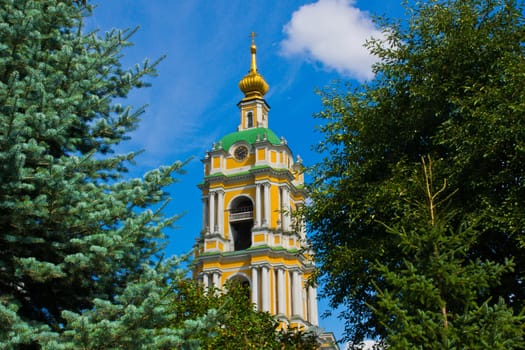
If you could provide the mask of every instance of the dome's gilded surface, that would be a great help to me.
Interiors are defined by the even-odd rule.
[[[239,83],[239,88],[244,94],[247,99],[252,97],[257,98],[261,98],[269,91],[269,86],[261,75],[257,72],[256,61],[256,48],[255,44],[252,39],[251,52],[251,65],[249,73],[243,77]]]

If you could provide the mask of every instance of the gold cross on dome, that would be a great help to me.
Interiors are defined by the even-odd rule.
[[[251,32],[250,36],[252,41],[252,45],[255,45],[255,36],[257,36],[257,33],[253,32]]]

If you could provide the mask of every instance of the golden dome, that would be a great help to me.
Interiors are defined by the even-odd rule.
[[[251,64],[250,71],[240,80],[239,85],[240,90],[245,94],[245,98],[261,98],[269,91],[269,86],[261,75],[257,72],[256,61],[256,47],[254,41],[254,33],[252,33],[252,44],[250,49],[251,53]]]

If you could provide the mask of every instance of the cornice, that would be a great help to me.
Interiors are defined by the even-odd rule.
[[[293,185],[294,176],[289,169],[281,168],[274,168],[270,166],[266,165],[261,166],[254,166],[248,170],[237,173],[226,174],[222,173],[216,173],[206,176],[203,181],[196,186],[202,189],[206,186],[205,185],[217,182],[228,183],[239,181],[254,179],[256,175],[264,174],[268,174],[274,177],[284,179],[288,181],[293,188],[295,192],[302,190]]]
[[[195,263],[199,264],[206,261],[212,261],[222,263],[244,260],[256,256],[265,256],[271,258],[275,258],[284,257],[292,259],[297,259],[302,265],[302,269],[311,269],[312,265],[309,260],[299,249],[287,249],[279,247],[270,247],[265,245],[261,246],[251,247],[245,250],[230,252],[209,252],[201,254],[195,258]]]

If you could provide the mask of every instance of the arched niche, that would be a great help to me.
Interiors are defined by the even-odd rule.
[[[244,250],[250,248],[252,244],[252,229],[254,224],[253,213],[253,203],[250,197],[242,195],[244,196],[239,196],[233,199],[229,207],[229,218],[230,230],[233,239],[235,251]]]
[[[246,275],[239,273],[238,273],[228,278],[228,282],[232,284],[233,285],[239,285],[243,287],[244,288],[249,288],[251,287],[251,283],[249,279]]]
[[[246,122],[247,128],[252,128],[254,126],[253,119],[253,114],[250,110],[249,113],[248,111],[246,116],[247,120],[247,124]]]

